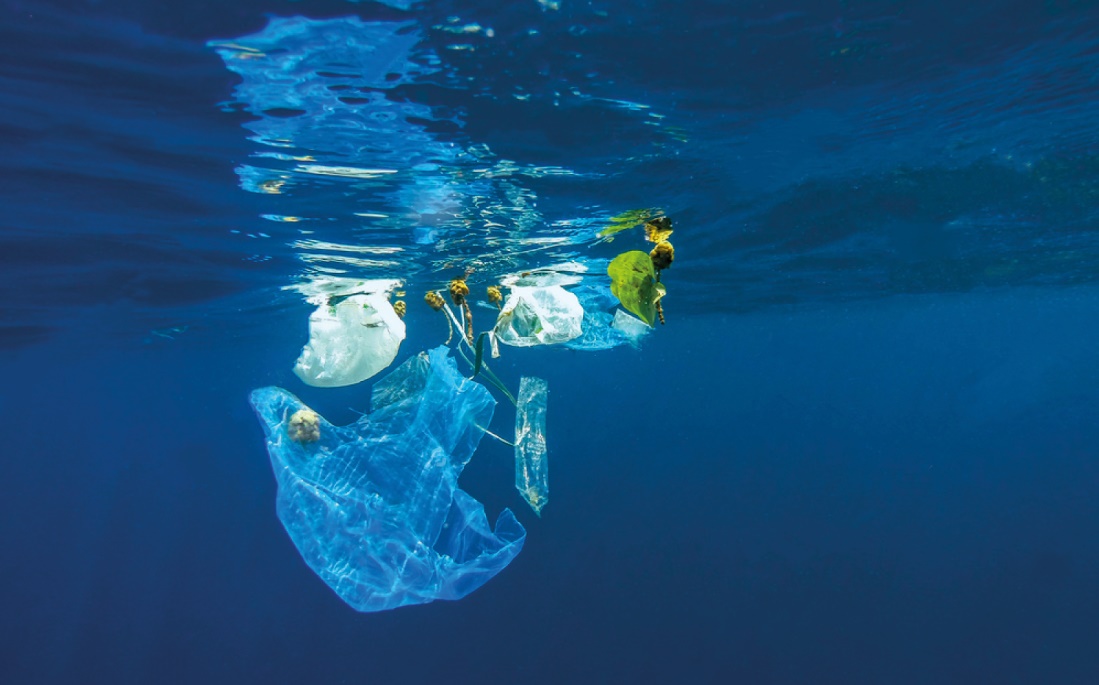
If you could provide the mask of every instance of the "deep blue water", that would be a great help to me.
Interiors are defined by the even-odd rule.
[[[1088,2],[901,3],[897,2],[391,2],[236,0],[166,4],[125,0],[0,2],[0,413],[4,418],[0,511],[0,683],[1099,683],[1099,274],[1099,8]],[[493,367],[514,388],[521,373],[548,379],[551,501],[539,520],[514,492],[511,449],[485,439],[460,481],[492,517],[510,506],[529,531],[523,552],[498,576],[465,599],[362,615],[351,610],[307,568],[274,514],[275,482],[247,393],[260,385],[283,385],[339,424],[368,409],[369,383],[336,390],[307,387],[291,372],[312,308],[300,291],[324,276],[403,278],[409,293],[408,335],[398,360],[442,342],[447,331],[419,297],[470,267],[479,288],[502,274],[578,261],[594,283],[615,253],[645,246],[636,232],[605,243],[595,236],[612,215],[657,206],[674,218],[677,262],[665,275],[667,320],[635,350],[508,349]],[[501,403],[492,427],[505,433],[513,417]]]

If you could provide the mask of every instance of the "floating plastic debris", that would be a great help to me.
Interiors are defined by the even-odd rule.
[[[640,340],[652,331],[652,327],[623,310],[620,309],[616,311],[612,324],[612,329],[616,331],[632,346],[636,348],[640,348]]]
[[[459,600],[499,573],[522,549],[526,532],[510,510],[505,509],[491,529],[481,503],[458,487],[458,480],[491,420],[496,402],[485,387],[461,376],[444,346],[413,357],[375,384],[372,413],[345,427],[333,426],[284,389],[269,387],[253,391],[250,400],[265,430],[269,455],[278,485],[277,515],[308,566],[348,604],[360,612],[378,611],[440,599]]]
[[[639,319],[618,308],[618,302],[607,286],[580,286],[573,291],[578,297],[584,310],[583,335],[565,344],[570,349],[594,351],[611,349],[626,344],[638,349],[643,338],[651,332],[652,328]]]
[[[582,334],[583,309],[577,297],[560,286],[555,285],[546,287],[512,287],[494,328],[495,335],[501,343],[522,347],[563,343],[578,337]]]
[[[532,377],[522,377],[517,400],[515,453],[516,469],[515,486],[538,516],[548,500],[548,466],[546,442],[546,412],[548,385],[543,379]]]
[[[360,382],[375,375],[389,366],[394,360],[405,335],[405,325],[390,303],[385,293],[352,294],[334,304],[320,304],[309,318],[310,340],[303,349],[293,371],[307,384],[319,387],[340,387]]]

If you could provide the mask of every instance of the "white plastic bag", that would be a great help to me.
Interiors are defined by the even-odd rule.
[[[404,323],[394,310],[385,293],[353,294],[334,305],[322,304],[310,315],[309,325],[310,337],[293,370],[308,385],[319,387],[336,387],[354,384],[376,375],[392,363],[406,334]]]
[[[512,287],[494,328],[495,335],[501,343],[520,347],[563,343],[581,336],[584,311],[577,297],[558,285],[543,287]]]

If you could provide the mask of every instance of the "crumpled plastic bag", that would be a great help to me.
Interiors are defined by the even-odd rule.
[[[607,286],[589,285],[574,289],[584,309],[583,336],[570,341],[565,346],[571,349],[592,351],[610,349],[626,344],[639,349],[642,339],[653,330],[648,324],[618,307],[618,302]]]
[[[444,346],[411,358],[374,385],[372,413],[347,426],[335,427],[308,409],[292,394],[274,386],[253,391],[250,400],[265,430],[268,450],[278,485],[277,515],[308,566],[350,606],[365,613],[444,599],[461,599],[496,575],[521,551],[527,533],[508,508],[502,511],[493,530],[480,503],[458,487],[458,479],[491,420],[496,402],[485,387],[462,376]],[[294,420],[303,409],[310,415],[309,430],[294,431]]]
[[[495,324],[494,333],[499,342],[509,345],[522,347],[563,343],[576,338],[582,334],[582,323],[584,311],[577,297],[559,285],[542,287],[512,287]]]
[[[358,383],[375,375],[392,364],[406,333],[405,324],[394,310],[385,292],[349,295],[334,305],[322,304],[311,314],[309,321],[310,338],[297,361],[293,371],[307,384],[318,387],[338,387]]]

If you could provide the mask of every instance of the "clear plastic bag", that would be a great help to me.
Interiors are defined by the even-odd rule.
[[[412,358],[375,384],[372,413],[342,428],[329,424],[285,390],[272,387],[254,390],[250,400],[265,429],[268,450],[278,485],[277,514],[307,564],[347,603],[358,611],[377,611],[442,599],[461,599],[500,572],[522,549],[526,532],[510,510],[502,511],[493,530],[480,503],[458,487],[458,479],[490,422],[496,402],[485,387],[462,376],[444,346]],[[299,429],[304,414],[307,430]]]
[[[358,383],[375,375],[392,364],[405,337],[405,324],[394,310],[385,293],[367,293],[347,296],[336,304],[321,304],[311,315],[309,321],[310,339],[302,351],[294,368],[295,373],[308,385],[320,387],[338,387]]]
[[[581,336],[584,311],[577,297],[560,286],[552,285],[544,287],[512,287],[509,295],[501,310],[494,328],[495,335],[500,343],[519,347],[564,343]]]

